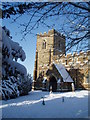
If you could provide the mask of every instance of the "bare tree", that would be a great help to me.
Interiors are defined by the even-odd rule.
[[[72,47],[76,47],[76,51],[79,47],[79,50],[86,49],[88,49],[88,40],[90,36],[90,29],[89,22],[90,14],[89,16],[90,10],[90,3],[88,2],[52,2],[39,2],[33,3],[35,2],[25,3],[20,3],[16,2],[18,3],[2,3],[2,19],[8,18],[12,18],[13,14],[14,16],[13,21],[16,22],[19,18],[25,14],[29,15],[29,21],[26,23],[20,23],[20,27],[21,25],[23,28],[22,34],[23,33],[22,39],[23,39],[34,30],[38,28],[41,24],[47,27],[51,28],[55,26],[55,23],[52,24],[52,26],[46,23],[45,20],[49,19],[50,18],[55,18],[55,16],[56,16],[60,17],[65,16],[66,22],[64,22],[60,21],[62,25],[63,26],[58,27],[57,31],[61,32],[62,33],[66,36],[67,40],[67,45],[66,49],[67,51],[71,49]]]

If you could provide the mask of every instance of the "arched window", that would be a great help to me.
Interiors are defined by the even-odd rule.
[[[60,50],[61,48],[61,43],[58,44],[59,48]]]
[[[65,60],[66,62],[66,66],[67,64],[67,59]]]
[[[42,49],[46,49],[46,41],[44,40],[42,44]]]

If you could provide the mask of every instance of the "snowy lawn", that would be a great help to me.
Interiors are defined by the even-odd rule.
[[[30,95],[19,97],[18,98],[6,101],[2,101],[2,103],[4,104],[0,105],[0,109],[2,109],[2,117],[5,118],[87,118],[88,116],[88,91],[84,90],[80,90],[82,91],[69,92],[65,92],[61,93],[57,92],[53,93],[38,91],[33,91],[28,94]],[[45,97],[45,105],[42,104],[43,99],[41,98],[44,97]],[[64,103],[62,100],[63,96],[64,98]]]

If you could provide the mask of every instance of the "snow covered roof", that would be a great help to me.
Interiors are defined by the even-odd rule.
[[[60,83],[61,81],[61,79],[58,79],[57,83]]]
[[[47,80],[45,77],[42,83],[46,83],[46,79]]]
[[[63,78],[63,82],[73,82],[73,81],[69,74],[66,70],[64,66],[61,64],[56,64],[54,63],[55,66],[58,71],[62,77]]]

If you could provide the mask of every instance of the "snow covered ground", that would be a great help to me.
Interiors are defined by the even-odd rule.
[[[6,101],[2,101],[2,105],[0,105],[0,109],[2,109],[2,117],[5,118],[87,118],[88,116],[88,91],[84,90],[80,90],[82,91],[69,92],[65,92],[61,93],[57,92],[53,93],[38,91],[33,91],[28,94],[30,95],[19,97],[18,98]],[[42,104],[42,97],[45,97],[45,105]],[[62,98],[64,97],[64,102],[62,102]]]

